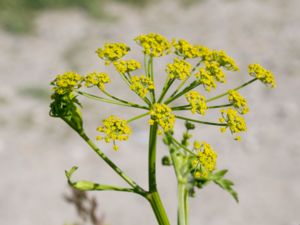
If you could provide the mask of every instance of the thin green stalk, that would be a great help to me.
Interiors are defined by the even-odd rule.
[[[175,111],[190,110],[192,108],[190,104],[186,104],[188,105],[185,105],[173,107],[171,108],[174,112]],[[230,104],[224,104],[220,105],[208,106],[207,109],[211,109],[220,108],[228,107],[232,106],[231,102]]]
[[[136,191],[135,190],[131,188],[127,188],[115,186],[103,184],[92,183],[87,181],[79,181],[75,182],[69,183],[71,186],[77,189],[85,191],[112,191],[129,192],[136,193]],[[83,184],[87,182],[89,183],[86,185]],[[90,186],[92,187],[87,187]]]
[[[150,56],[148,62],[148,72],[149,76],[153,83],[156,81],[154,81],[154,77],[153,62],[153,58],[154,57]],[[150,92],[151,93],[152,103],[155,103],[156,101],[155,94],[155,90],[152,89]]]
[[[238,90],[252,83],[258,79],[259,78],[254,78],[249,81],[233,89],[234,90]],[[206,100],[206,102],[209,102],[220,98],[224,96],[228,95],[228,91],[226,92],[225,92],[221,94]]]
[[[167,79],[164,86],[161,94],[158,100],[158,103],[161,103],[164,97],[171,86],[175,80],[174,78],[171,79],[167,78]]]
[[[115,101],[98,96],[84,92],[80,91],[77,91],[75,92],[81,95],[94,100],[98,100],[99,101],[108,103],[122,106],[131,107],[137,108],[144,109],[148,110],[149,108],[145,106],[142,106],[134,103],[126,102],[128,103],[123,102]]]
[[[159,192],[153,192],[149,194],[148,194],[147,198],[150,204],[157,219],[159,225],[170,225],[170,223],[165,210],[163,206],[162,202],[158,193]]]
[[[80,132],[76,131],[84,140],[93,150],[93,151],[105,161],[119,176],[133,188],[135,192],[141,194],[141,195],[145,195],[146,192],[134,181],[130,178],[115,164],[96,146],[93,142],[84,132]]]
[[[187,121],[189,121],[197,123],[209,125],[220,126],[227,126],[227,124],[225,123],[219,123],[204,121],[197,120],[185,117],[179,116],[175,116],[176,118],[181,119]]]
[[[136,120],[146,116],[150,113],[149,112],[145,112],[147,113],[141,114],[132,118],[128,120],[127,119],[127,123],[129,123]]]
[[[170,136],[174,143],[178,146],[191,154],[195,156],[197,156],[195,153],[190,150],[185,146],[183,145],[174,138],[171,136]]]

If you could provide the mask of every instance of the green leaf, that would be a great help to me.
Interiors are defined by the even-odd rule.
[[[224,169],[226,170],[221,170],[215,173],[210,175],[209,178],[209,179],[213,180],[217,180],[223,178],[224,176],[228,171],[229,170]]]
[[[71,183],[71,177],[73,174],[78,168],[77,166],[73,166],[68,172],[66,169],[65,174],[67,178],[69,183]]]
[[[237,203],[239,202],[238,196],[237,192],[231,187],[235,184],[231,181],[226,179],[220,179],[218,180],[214,180],[215,183],[223,189],[227,191],[229,193],[230,193]]]

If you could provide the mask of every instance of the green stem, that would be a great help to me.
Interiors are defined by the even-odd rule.
[[[170,223],[165,210],[163,206],[162,202],[158,193],[159,192],[151,192],[147,197],[148,200],[150,204],[157,219],[159,225],[170,225]]]
[[[183,145],[174,138],[171,136],[170,137],[176,145],[183,149],[191,154],[195,156],[197,156],[195,153],[190,150],[185,146]]]
[[[178,212],[177,217],[178,215],[177,224],[180,225],[188,225],[188,195],[186,187],[186,183],[184,182],[180,182],[179,180],[178,185]]]
[[[127,123],[129,123],[136,120],[148,115],[149,113],[150,112],[145,112],[147,113],[141,114],[132,118],[128,120],[127,119]]]
[[[154,81],[154,77],[153,62],[153,57],[151,56],[149,57],[149,61],[148,70],[149,76],[153,83],[156,81]],[[155,103],[156,99],[155,98],[155,90],[153,89],[149,92],[151,92],[152,103]]]
[[[220,126],[227,126],[227,124],[225,123],[219,123],[204,121],[197,120],[185,117],[179,116],[175,116],[176,118],[189,121],[197,123],[205,124],[209,125]]]
[[[149,144],[148,169],[148,178],[149,190],[150,192],[154,192],[157,191],[156,178],[156,148],[157,134],[158,126],[156,122],[154,124],[150,126],[149,139]]]
[[[185,105],[173,107],[171,109],[174,111],[188,110],[191,109],[191,105],[190,104],[186,104],[188,105]],[[231,102],[230,104],[224,104],[220,105],[208,106],[207,109],[211,109],[218,108],[228,107],[232,106]]]
[[[233,89],[234,90],[238,90],[252,83],[258,79],[259,78],[254,78],[249,81]],[[226,92],[225,92],[221,94],[206,100],[206,102],[209,102],[220,98],[224,96],[228,95],[228,91]]]
[[[94,144],[84,132],[78,132],[76,131],[85,141],[93,150],[96,154],[102,158],[115,172],[126,182],[135,190],[135,192],[143,195],[145,194],[145,190],[142,188],[135,182],[130,178],[115,164]]]
[[[138,108],[143,109],[149,110],[149,108],[148,107],[139,105],[134,103],[126,102],[127,103],[123,102],[115,101],[101,97],[95,95],[80,91],[77,91],[77,93],[88,98],[99,101],[108,103],[122,106]]]

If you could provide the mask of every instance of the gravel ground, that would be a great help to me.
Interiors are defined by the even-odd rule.
[[[240,196],[240,203],[236,204],[227,193],[212,185],[197,193],[197,198],[191,199],[190,214],[190,224],[223,225],[300,225],[300,219],[300,141],[299,117],[300,60],[300,0],[256,0],[248,1],[230,0],[208,1],[204,0],[185,8],[173,1],[164,1],[141,10],[118,4],[108,5],[106,9],[113,15],[112,19],[101,21],[94,21],[80,11],[49,11],[41,13],[36,20],[36,29],[33,34],[25,36],[16,36],[0,31],[0,108],[0,225],[59,225],[76,220],[75,210],[63,200],[62,195],[68,191],[63,171],[77,164],[80,168],[75,177],[94,180],[100,182],[123,185],[122,181],[100,160],[87,147],[62,121],[48,117],[48,84],[56,74],[71,70],[84,73],[105,68],[93,52],[106,41],[124,41],[133,46],[132,39],[140,33],[153,32],[161,33],[169,38],[176,37],[186,38],[196,43],[204,44],[212,48],[224,49],[237,60],[238,64],[242,66],[239,74],[233,74],[227,87],[232,87],[247,80],[246,69],[247,64],[257,62],[272,70],[277,77],[278,87],[273,90],[268,90],[258,82],[242,91],[249,101],[251,112],[246,118],[248,123],[248,131],[242,142],[237,143],[228,135],[221,135],[217,129],[203,127],[195,133],[208,142],[219,152],[218,167],[230,169],[229,176],[235,183]],[[101,192],[93,195],[97,196],[107,224],[149,225],[156,223],[149,206],[144,200],[137,196],[124,193]],[[135,123],[133,128],[135,135],[128,143],[124,144],[119,152],[113,152],[110,146],[101,145],[104,151],[132,177],[143,186],[147,186],[147,156],[146,145],[148,132],[141,123]],[[175,179],[170,168],[160,167],[158,173],[159,187],[172,224],[176,224],[176,198]],[[101,119],[113,112],[119,115],[134,116],[136,111],[84,101],[85,107],[86,128],[91,135],[95,135],[95,128]],[[109,89],[119,96],[133,97],[115,77]],[[137,46],[131,57],[142,57]],[[160,145],[158,153],[159,158],[167,151]],[[177,125],[176,132],[180,133],[183,125]],[[164,69],[161,65],[157,67],[158,74]]]

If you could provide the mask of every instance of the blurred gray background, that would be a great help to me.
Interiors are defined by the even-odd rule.
[[[190,224],[221,225],[300,225],[300,219],[300,109],[299,105],[300,87],[300,0],[215,0],[109,1],[0,0],[0,178],[0,225],[61,225],[75,221],[77,216],[74,207],[64,201],[63,194],[69,192],[63,171],[76,164],[80,167],[74,178],[121,185],[125,184],[87,147],[84,142],[61,121],[48,116],[50,87],[49,83],[58,74],[72,69],[83,74],[96,70],[110,72],[113,81],[107,90],[125,98],[132,96],[111,68],[106,68],[94,52],[106,41],[121,41],[130,44],[133,50],[130,56],[142,60],[141,50],[132,40],[140,33],[157,32],[170,38],[177,37],[218,49],[223,49],[236,59],[241,68],[239,73],[229,74],[227,89],[248,80],[247,64],[257,62],[272,70],[279,86],[271,91],[258,82],[241,91],[248,100],[251,112],[246,116],[248,131],[241,142],[236,143],[230,135],[222,135],[217,128],[200,126],[195,133],[199,139],[208,141],[218,153],[218,169],[230,169],[228,177],[235,182],[241,203],[237,204],[228,194],[212,184],[197,193],[197,197],[190,200]],[[148,203],[138,196],[125,193],[100,192],[91,194],[97,197],[99,204],[99,213],[104,215],[106,225],[153,225],[156,221]],[[144,129],[145,119],[133,124],[134,134],[127,143],[123,144],[119,152],[114,152],[110,145],[99,143],[100,148],[142,186],[147,187],[147,150],[148,130]],[[112,113],[130,118],[138,113],[132,110],[83,100],[85,126],[91,137],[96,135],[95,129],[103,118]],[[159,188],[172,224],[176,224],[176,184],[172,169],[158,166]],[[156,66],[158,81],[163,82],[164,63]],[[163,145],[159,143],[158,158],[167,152]],[[184,126],[180,122],[176,128],[178,136]],[[161,60],[167,64],[168,57]]]

